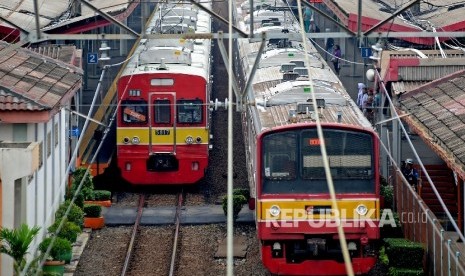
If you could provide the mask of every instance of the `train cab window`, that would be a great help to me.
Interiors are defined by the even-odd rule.
[[[123,122],[130,123],[146,123],[147,121],[147,102],[142,100],[129,100],[127,101],[123,101],[121,106]]]
[[[155,118],[155,123],[170,123],[171,119],[171,112],[170,101],[168,100],[155,100],[154,102],[154,106],[155,112],[154,110]]]
[[[195,100],[181,100],[177,101],[177,122],[180,123],[192,123],[197,124],[202,122],[203,113],[202,115],[203,106],[202,101],[198,99],[193,99]]]
[[[286,179],[295,178],[296,174],[295,161],[292,161],[289,155],[287,154],[275,154],[271,159],[271,170],[270,174],[269,174],[271,178],[281,178]]]

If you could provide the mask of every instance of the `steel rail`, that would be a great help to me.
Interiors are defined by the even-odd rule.
[[[125,276],[127,274],[129,266],[129,263],[133,252],[134,244],[137,234],[138,229],[142,215],[142,212],[145,201],[145,195],[141,194],[139,198],[138,210],[135,223],[132,232],[131,239],[129,243],[127,251],[125,260],[121,274],[121,276]]]
[[[169,276],[173,276],[175,267],[176,259],[177,246],[178,242],[180,223],[180,217],[181,209],[183,201],[183,191],[181,191],[178,196],[178,202],[176,210],[175,219],[175,229],[173,245],[172,252],[170,267]]]

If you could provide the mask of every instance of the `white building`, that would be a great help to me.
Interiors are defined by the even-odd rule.
[[[21,49],[10,51],[0,56],[0,226],[12,229],[24,223],[30,226],[40,226],[41,230],[29,252],[35,252],[38,244],[44,236],[48,226],[53,223],[55,210],[64,199],[68,176],[67,171],[70,153],[70,131],[73,125],[69,110],[74,109],[74,99],[82,84],[81,51],[72,46],[53,46],[31,50]],[[12,259],[5,255],[1,255],[1,275],[13,275]],[[9,44],[0,41],[0,53],[4,53]],[[43,53],[50,55],[54,58],[48,57]]]

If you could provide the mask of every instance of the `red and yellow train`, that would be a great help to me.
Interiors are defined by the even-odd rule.
[[[122,73],[117,86],[120,103],[117,118],[117,163],[123,178],[133,185],[184,184],[194,184],[204,177],[208,162],[210,143],[210,112],[208,106],[211,88],[210,67],[211,40],[207,39],[166,39],[157,38],[142,40]],[[160,3],[157,7],[158,11],[147,26],[146,34],[203,34],[211,32],[211,16],[192,5],[180,4]]]
[[[301,29],[292,12],[286,10],[284,2],[280,7],[277,1],[254,11],[254,26],[257,37],[264,31],[271,38],[267,40],[264,50],[260,53],[259,42],[238,39],[235,50],[237,75],[245,78],[244,83],[251,82],[248,98],[249,103],[243,116],[251,195],[253,199],[252,204],[256,211],[256,223],[263,264],[272,274],[287,275],[347,275],[337,225],[338,217],[342,224],[352,268],[356,274],[364,274],[371,270],[376,262],[376,246],[379,236],[380,203],[379,198],[379,142],[377,134],[342,85],[340,81],[309,40],[294,39]],[[235,16],[237,25],[247,32],[251,16],[247,14],[247,9],[241,9],[242,1],[238,1]],[[328,184],[331,177],[336,195],[337,210],[333,209]],[[257,54],[261,54],[259,62],[255,72],[251,73]],[[330,176],[326,175],[324,157],[328,161]],[[318,135],[317,124],[321,126],[323,135]],[[323,157],[321,146],[325,147],[327,155]],[[254,79],[245,79],[252,74]]]

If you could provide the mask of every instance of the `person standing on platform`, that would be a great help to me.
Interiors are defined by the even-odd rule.
[[[310,8],[306,6],[304,10],[303,16],[305,32],[308,33],[310,32],[310,29],[312,17],[312,12]]]
[[[357,99],[356,103],[358,107],[362,110],[363,98],[364,94],[367,93],[366,86],[364,83],[358,83],[358,92]]]
[[[341,52],[339,45],[335,44],[337,45],[334,45],[333,54],[331,61],[333,64],[336,75],[339,75],[340,67],[340,63],[339,61],[342,55]]]

